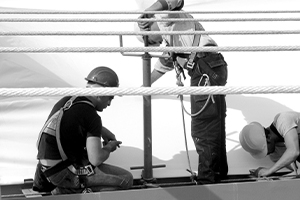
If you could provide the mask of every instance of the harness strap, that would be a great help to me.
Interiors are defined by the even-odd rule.
[[[191,52],[190,57],[189,55],[189,59],[187,63],[186,67],[190,69],[193,69],[195,62],[194,62],[198,52]],[[198,35],[194,35],[194,38],[192,46],[199,46],[200,41],[201,37],[201,34],[196,34]],[[195,30],[200,30],[200,25],[197,23],[195,23]]]
[[[39,146],[41,137],[43,133],[45,133],[54,136],[56,139],[57,144],[60,155],[62,159],[62,161],[53,166],[50,167],[44,170],[44,173],[46,177],[48,177],[66,168],[67,168],[75,174],[80,175],[89,175],[93,174],[93,169],[90,164],[84,167],[85,170],[80,169],[76,170],[72,164],[73,164],[68,158],[65,153],[62,147],[60,139],[60,123],[63,115],[65,111],[69,109],[72,106],[79,103],[85,103],[90,105],[94,107],[94,106],[91,102],[87,101],[80,101],[73,103],[73,101],[78,97],[76,96],[72,96],[65,104],[62,108],[50,117],[45,124],[40,132],[37,143],[37,147]]]
[[[283,140],[285,139],[281,136],[276,128],[273,123],[270,125],[270,129],[279,137],[281,142],[285,141]]]
[[[56,127],[56,133],[55,135],[58,147],[62,160],[64,161],[68,159],[62,147],[60,139],[60,124],[62,117],[64,113],[64,111],[68,110],[73,104],[73,101],[78,97],[76,96],[72,96],[65,104],[60,110],[59,113],[57,120]]]
[[[186,64],[186,68],[191,69],[193,69],[195,62],[196,57],[198,53],[199,52],[191,52],[191,54],[177,53],[172,52],[172,58],[174,63],[175,60],[175,68],[177,76],[177,85],[179,86],[183,86],[183,84],[181,81],[180,74],[182,74],[184,79],[186,79],[184,72],[185,71],[181,68],[185,65],[182,62],[181,64],[181,59],[176,59],[179,57],[186,57],[188,54],[188,61]],[[194,38],[192,46],[199,46],[201,35],[202,34],[198,34],[193,36],[195,37]],[[195,23],[195,30],[200,30],[200,25],[197,23]],[[171,46],[173,46],[173,39],[172,39],[171,40]],[[172,37],[171,35],[171,39]],[[184,62],[186,62],[185,60]],[[179,66],[178,64],[179,62]]]
[[[55,126],[55,122],[52,120],[56,120],[53,118],[57,118],[57,116],[59,113],[59,111],[58,111],[50,117],[44,125],[39,134],[38,139],[36,145],[38,149],[40,143],[41,137],[43,133],[46,133],[50,135],[55,136],[55,127],[52,126]]]
[[[64,169],[70,167],[68,166],[72,166],[72,162],[68,159],[63,161],[62,161],[51,167],[44,169],[43,172],[46,177],[49,177],[63,170]]]
[[[60,139],[60,123],[64,112],[64,108],[61,108],[59,112],[59,114],[57,120],[56,133],[55,135],[57,144],[62,160],[64,161],[68,159],[62,147]]]

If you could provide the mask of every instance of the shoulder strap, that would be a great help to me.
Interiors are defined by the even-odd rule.
[[[47,131],[47,133],[55,137],[55,131],[54,127],[53,129],[49,127],[52,127],[52,123],[55,127],[56,126],[53,122],[54,118],[58,118],[57,117],[59,113],[59,111],[58,111],[55,113],[48,119],[39,133],[39,134],[36,145],[38,149],[40,142],[40,141],[42,134],[46,129]]]
[[[49,118],[41,130],[38,137],[37,146],[38,147],[40,142],[41,136],[43,133],[47,133],[57,138],[56,139],[57,144],[62,160],[64,160],[64,161],[68,159],[64,151],[63,150],[60,139],[60,123],[63,115],[65,111],[72,107],[74,105],[80,103],[85,103],[91,105],[93,108],[94,106],[91,102],[87,101],[80,101],[73,103],[77,96],[72,96],[59,111],[58,111]]]
[[[270,128],[280,139],[280,141],[284,141],[284,137],[283,139],[282,135],[280,135],[280,134],[276,128],[273,124],[273,122],[270,126]]]
[[[193,69],[195,58],[198,52],[191,52],[191,53],[189,57],[189,61],[188,59],[187,65],[186,67],[190,69]],[[192,46],[199,46],[201,37],[201,34],[197,34],[193,36],[195,37],[194,38]],[[198,23],[196,21],[195,26],[195,30],[200,30],[200,27]]]
[[[64,111],[65,110],[69,109],[73,104],[73,101],[77,98],[76,96],[72,96],[64,105],[61,109],[52,115],[46,122],[40,132],[38,137],[37,144],[36,144],[38,149],[40,142],[42,134],[45,133],[53,136],[57,138],[56,139],[59,151],[61,156],[63,160],[65,160],[67,159],[66,155],[63,150],[61,145],[60,138],[60,134],[59,130],[60,126],[60,122]]]

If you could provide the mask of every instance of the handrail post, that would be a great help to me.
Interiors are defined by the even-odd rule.
[[[143,179],[147,181],[148,179],[150,182],[153,178],[152,159],[152,125],[151,104],[151,95],[144,95],[143,97],[144,125],[144,162]],[[143,61],[143,86],[146,87],[151,87],[151,55],[147,52],[146,51],[142,57]],[[144,41],[145,46],[148,46],[148,36],[144,36]]]
[[[152,165],[152,126],[151,95],[144,95],[143,98],[143,112],[144,142],[144,166],[131,167],[131,169],[143,169],[142,174],[142,178],[147,182],[154,182],[155,180],[153,177],[153,168],[164,167],[166,166],[164,165]],[[151,58],[155,57],[160,58],[169,58],[169,56],[165,55],[156,55],[150,54],[147,52],[142,53],[144,54],[126,53],[122,52],[120,53],[124,56],[134,56],[141,57],[143,60],[143,87],[151,87]],[[144,36],[144,47],[148,46],[148,36]],[[120,41],[120,47],[123,47],[123,39],[122,35],[119,35]]]

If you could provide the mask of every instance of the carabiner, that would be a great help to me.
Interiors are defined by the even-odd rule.
[[[207,74],[203,74],[200,79],[198,83],[198,86],[202,86],[200,85],[203,79],[203,76],[205,78],[205,82],[203,86],[205,86],[209,85],[209,76]]]

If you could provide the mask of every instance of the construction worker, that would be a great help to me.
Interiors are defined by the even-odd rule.
[[[39,161],[37,165],[34,181],[33,189],[42,192],[52,192],[52,194],[84,193],[89,192],[95,192],[107,190],[126,189],[131,188],[133,181],[133,175],[128,171],[119,167],[104,163],[109,158],[110,154],[116,150],[122,142],[117,140],[114,134],[102,125],[101,117],[97,113],[102,111],[110,105],[115,96],[69,96],[63,98],[56,103],[51,112],[47,121],[41,131],[37,142],[38,152],[37,157]],[[94,69],[90,72],[86,79],[88,88],[111,87],[119,87],[119,80],[117,74],[110,68],[101,66]]]
[[[191,114],[192,118],[191,125],[191,132],[199,158],[197,181],[200,184],[214,183],[226,178],[228,172],[228,168],[226,150],[226,139],[225,126],[226,108],[225,95],[191,95]],[[202,52],[180,53],[170,53],[162,54],[170,56],[166,58],[159,58],[155,65],[151,75],[151,83],[155,82],[167,72],[176,69],[178,81],[180,86],[184,85],[180,81],[181,76],[185,77],[182,72],[187,71],[191,78],[191,86],[204,86],[225,85],[227,81],[227,65],[221,53],[215,52]],[[156,35],[150,35],[142,38],[148,38],[148,46],[157,46],[161,44],[168,46],[180,47],[205,46],[217,46],[216,42],[207,35],[169,35],[165,34],[160,37]],[[205,31],[200,23],[192,21],[160,22],[139,21],[138,26],[141,31]],[[144,11],[181,11],[184,5],[184,0],[158,0]],[[139,19],[153,18],[158,19],[176,18],[185,19],[194,19],[190,14],[184,13],[175,13],[151,14],[145,13],[140,16]],[[141,36],[137,39],[141,40]]]
[[[266,157],[268,155],[270,155],[271,160],[274,161],[274,165],[270,167],[260,167],[253,171],[252,174],[258,177],[262,177],[269,176],[281,169],[286,167],[295,171],[291,173],[297,175],[297,165],[296,161],[300,161],[299,150],[300,117],[300,113],[292,111],[283,112],[276,115],[271,125],[266,128],[257,122],[252,122],[244,127],[240,133],[239,137],[240,143],[244,150],[250,153],[254,158],[258,159]]]

